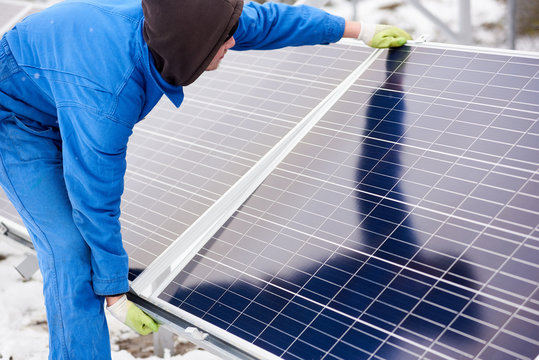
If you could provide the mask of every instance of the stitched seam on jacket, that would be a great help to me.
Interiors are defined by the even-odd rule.
[[[97,115],[106,118],[110,120],[121,124],[129,129],[133,129],[133,124],[125,121],[121,120],[114,115],[108,114],[101,111],[93,107],[75,102],[68,101],[64,101],[57,104],[57,109],[64,108],[69,108],[71,107],[85,109],[91,111]]]

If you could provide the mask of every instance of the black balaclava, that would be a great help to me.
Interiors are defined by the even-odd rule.
[[[186,86],[195,81],[205,70],[234,27],[238,23],[243,7],[243,0],[142,0],[144,18],[143,36],[154,58],[156,67],[165,81],[173,85]]]

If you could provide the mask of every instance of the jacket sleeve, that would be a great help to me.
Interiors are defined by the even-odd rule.
[[[131,127],[100,114],[97,111],[80,106],[59,107],[59,121],[62,137],[62,146],[65,183],[72,206],[73,219],[91,251],[92,280],[95,293],[99,295],[111,295],[129,291],[128,276],[128,257],[123,247],[119,221],[121,196],[123,192],[126,158],[127,141],[132,132]]]
[[[255,49],[266,50],[292,46],[312,45],[333,43],[341,39],[344,32],[345,20],[341,17],[335,16],[316,8],[304,5],[300,6],[294,6],[278,3],[266,3],[262,5],[254,2],[250,2],[244,6],[237,31],[234,36],[236,43],[233,50],[244,50]]]

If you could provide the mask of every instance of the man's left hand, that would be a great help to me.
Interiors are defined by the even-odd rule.
[[[114,317],[143,336],[159,330],[159,325],[155,321],[132,302],[127,299],[126,295],[124,295],[113,304],[107,308]]]

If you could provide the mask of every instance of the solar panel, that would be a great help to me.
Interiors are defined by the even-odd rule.
[[[284,359],[439,358],[533,358],[539,351],[537,316],[538,294],[537,238],[538,155],[537,99],[539,60],[521,57],[419,47],[387,52],[380,56],[181,272],[158,296],[165,309],[191,314]]]

